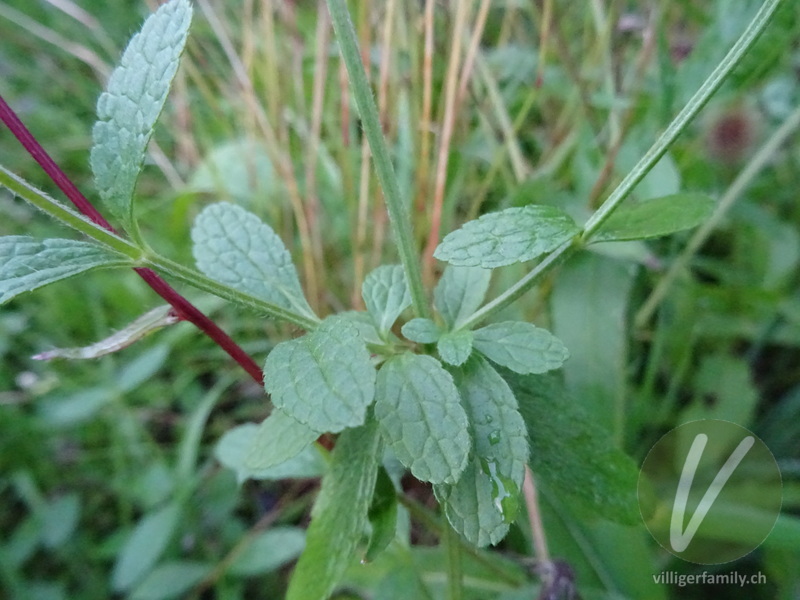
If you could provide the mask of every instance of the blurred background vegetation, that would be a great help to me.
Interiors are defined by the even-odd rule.
[[[751,54],[633,195],[641,200],[685,189],[722,199],[715,227],[645,244],[633,242],[584,254],[511,308],[508,315],[550,326],[573,352],[563,375],[576,400],[637,463],[663,432],[692,418],[727,418],[756,431],[773,451],[784,476],[784,512],[768,541],[739,562],[707,568],[673,559],[640,528],[626,528],[569,511],[543,489],[542,512],[552,554],[571,562],[583,598],[800,598],[800,145],[793,131],[800,105],[800,23],[796,3],[788,0]],[[0,587],[8,598],[94,600],[119,594],[134,598],[280,598],[302,540],[317,480],[305,476],[243,483],[214,457],[214,445],[233,424],[263,419],[269,408],[264,395],[213,343],[182,323],[117,354],[93,361],[41,363],[29,357],[48,348],[85,345],[109,335],[158,303],[156,298],[134,274],[98,272],[18,299],[0,309]],[[485,212],[530,203],[554,204],[583,221],[669,122],[730,47],[760,4],[757,0],[419,1],[363,1],[350,3],[404,194],[411,207],[421,252],[450,229]],[[189,230],[193,217],[210,200],[240,203],[272,225],[292,250],[311,303],[321,314],[358,307],[361,279],[378,263],[396,261],[380,196],[323,4],[311,0],[197,0],[189,45],[137,191],[146,238],[161,252],[191,265]],[[95,101],[125,43],[156,3],[137,0],[3,0],[0,4],[0,92],[85,194],[94,199],[88,160]],[[382,559],[353,569],[339,598],[441,598],[445,572],[434,525],[417,514]],[[523,516],[500,548],[473,555],[465,568],[469,598],[535,598],[537,578],[530,572],[530,527]],[[293,331],[184,289],[258,360]],[[652,575],[664,570],[764,573],[768,583],[745,588],[653,586]],[[63,230],[21,202],[0,191],[0,234],[65,235]],[[0,163],[49,191],[54,188],[7,131],[0,131]],[[501,269],[492,282],[496,294],[525,272],[519,265]],[[433,511],[431,490],[405,479],[407,493]],[[424,273],[430,284],[440,269],[426,252]]]

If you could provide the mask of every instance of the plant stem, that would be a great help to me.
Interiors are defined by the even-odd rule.
[[[781,125],[757,152],[728,188],[718,203],[713,214],[693,235],[677,259],[673,261],[669,269],[649,296],[636,315],[634,322],[637,328],[644,327],[663,299],[678,275],[686,266],[693,255],[699,250],[728,211],[792,133],[800,126],[800,107],[798,107]]]
[[[462,600],[464,595],[463,592],[463,578],[460,546],[458,533],[451,527],[449,523],[444,523],[443,530],[443,541],[447,555],[448,573],[448,600]]]
[[[139,247],[86,217],[57,201],[0,165],[0,186],[5,187],[14,194],[47,214],[109,248],[135,261],[141,260],[143,253]]]
[[[379,117],[372,91],[366,75],[359,51],[356,36],[345,0],[328,0],[329,10],[343,60],[347,69],[351,86],[359,111],[365,135],[372,151],[376,173],[380,182],[401,261],[403,265],[415,312],[419,317],[428,317],[430,313],[420,271],[418,253],[415,251],[409,211],[401,196],[397,180],[386,143],[382,133]]]
[[[548,255],[526,275],[502,294],[482,307],[461,323],[455,323],[454,331],[472,329],[486,319],[500,311],[518,299],[533,287],[551,269],[560,264],[580,246],[576,238],[563,244]]]
[[[0,118],[51,179],[84,215],[99,227],[107,230],[113,237],[106,236],[101,241],[97,235],[97,227],[89,228],[87,223],[81,219],[75,220],[75,214],[61,206],[61,211],[53,210],[56,201],[48,202],[44,194],[39,194],[44,201],[38,207],[59,218],[67,217],[82,232],[107,245],[114,244],[120,248],[130,249],[118,235],[110,224],[78,189],[44,149],[0,95]],[[165,281],[153,271],[147,268],[137,267],[134,271],[160,296],[175,309],[177,316],[192,323],[207,335],[239,364],[259,385],[263,384],[263,373],[256,363],[215,323],[176,291]],[[30,190],[35,189],[30,186],[25,186]]]
[[[619,205],[654,166],[676,139],[686,128],[690,122],[694,118],[741,60],[745,53],[749,50],[768,23],[782,0],[766,0],[732,48],[664,132],[587,222],[582,235],[583,241],[589,241]]]
[[[528,291],[551,269],[560,263],[590,239],[640,181],[649,172],[678,136],[688,125],[736,66],[766,26],[782,0],[767,0],[728,53],[666,130],[587,222],[580,239],[575,239],[562,245],[547,256],[530,272],[505,292],[485,305],[464,321],[455,325],[456,330],[470,329],[506,307]]]
[[[148,254],[144,257],[143,261],[155,270],[165,273],[178,280],[194,287],[273,318],[291,323],[305,330],[313,329],[319,324],[320,320],[313,316],[296,312],[235,289],[209,278],[195,270],[156,254]]]

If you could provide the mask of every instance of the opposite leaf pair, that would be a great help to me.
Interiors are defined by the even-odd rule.
[[[472,542],[483,545],[501,540],[514,516],[528,451],[525,429],[512,392],[487,359],[522,374],[539,373],[559,367],[568,356],[565,347],[548,332],[527,323],[499,323],[473,331],[455,329],[459,320],[470,316],[483,300],[491,272],[480,268],[448,267],[436,289],[434,302],[444,325],[425,319],[415,319],[402,328],[410,342],[435,343],[446,368],[436,357],[411,353],[410,343],[395,336],[390,329],[410,303],[410,295],[400,266],[383,266],[366,277],[362,292],[369,313],[346,313],[327,318],[305,336],[278,344],[267,358],[264,369],[265,385],[276,408],[255,433],[247,465],[252,470],[266,469],[298,455],[323,432],[337,433],[376,421],[381,436],[393,453],[417,478],[433,483],[451,522]],[[270,228],[244,209],[221,203],[204,209],[192,230],[199,267],[211,277],[224,277],[229,285],[297,310],[306,307],[286,250]],[[380,352],[382,356],[371,356],[370,349]]]

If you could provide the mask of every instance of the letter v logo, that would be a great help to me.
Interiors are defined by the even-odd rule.
[[[708,435],[699,432],[695,437],[686,458],[676,492],[672,513],[670,527],[670,544],[675,552],[682,552],[686,550],[725,484],[755,442],[755,438],[751,436],[744,437],[718,472],[703,496],[684,531],[683,526],[689,495],[695,474],[708,440]]]

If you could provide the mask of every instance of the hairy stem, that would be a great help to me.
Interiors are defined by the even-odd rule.
[[[692,256],[699,250],[733,205],[761,171],[769,162],[791,134],[800,128],[800,107],[798,107],[773,134],[757,152],[728,188],[718,203],[713,214],[693,235],[679,256],[672,263],[669,269],[649,296],[636,315],[634,322],[638,329],[645,326],[679,275],[689,262]]]
[[[732,48],[655,143],[587,222],[580,239],[575,239],[562,245],[548,255],[531,271],[505,292],[485,305],[464,321],[456,324],[456,329],[471,329],[484,320],[502,310],[530,290],[547,272],[560,263],[591,238],[634,188],[654,166],[689,123],[694,118],[740,61],[766,26],[782,0],[766,0]]]
[[[371,88],[366,75],[359,51],[356,36],[345,0],[328,0],[329,9],[341,54],[349,75],[351,87],[359,110],[365,135],[372,151],[376,172],[382,188],[394,235],[409,287],[415,312],[419,317],[427,317],[430,313],[420,273],[418,254],[415,248],[409,212],[408,208],[403,201],[386,142],[383,136],[377,109]]]
[[[263,373],[256,363],[215,323],[175,290],[150,268],[136,267],[135,271],[153,290],[175,309],[177,316],[192,323],[207,335],[239,364],[259,385],[263,383]],[[110,224],[78,189],[44,149],[0,95],[0,118],[50,178],[73,203],[77,209],[93,222],[114,235],[118,240],[123,241]],[[83,231],[94,238],[94,227],[91,232]]]
[[[582,237],[586,242],[594,235],[622,202],[653,167],[704,106],[745,55],[765,28],[782,0],[766,0],[740,37],[723,59],[654,144],[586,223]]]

